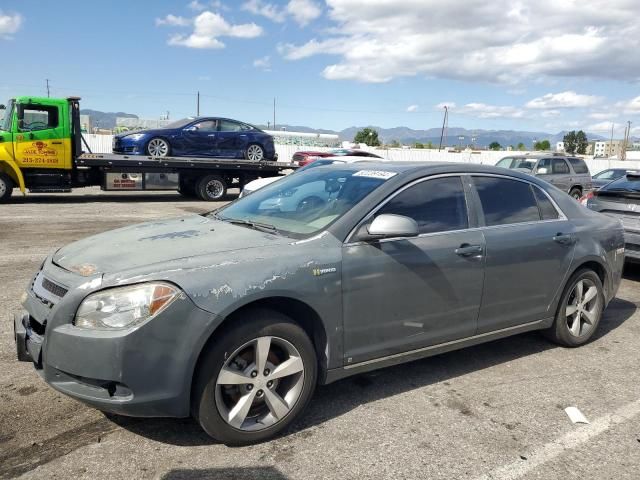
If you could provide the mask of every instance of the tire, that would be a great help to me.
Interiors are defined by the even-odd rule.
[[[600,322],[605,303],[602,284],[599,277],[594,271],[587,269],[581,269],[574,274],[567,283],[560,300],[553,325],[545,332],[546,336],[557,344],[567,347],[578,347],[588,342],[596,330]],[[584,300],[591,288],[595,288],[595,294],[586,303]],[[578,284],[582,283],[582,302],[580,301]],[[566,314],[571,311],[575,313]]]
[[[13,180],[7,175],[1,172],[0,173],[0,203],[7,203],[11,197],[13,192],[14,184]]]
[[[293,423],[303,412],[312,397],[317,379],[317,360],[313,344],[303,329],[286,316],[273,310],[253,309],[245,312],[232,327],[221,333],[203,354],[194,377],[194,387],[192,391],[192,414],[207,434],[224,444],[236,446],[253,444],[273,438]],[[263,355],[265,368],[261,373],[262,367],[256,366],[258,346],[269,355]],[[286,361],[288,373],[278,378],[273,376]],[[233,412],[243,399],[247,410]],[[226,380],[230,383],[219,383]]]
[[[582,197],[582,191],[580,188],[576,187],[570,190],[569,195],[575,199],[578,200]]]
[[[169,155],[171,150],[170,145],[168,141],[162,138],[158,137],[154,137],[147,143],[146,150],[147,154],[154,157],[165,157]]]
[[[195,189],[195,193],[200,200],[207,201],[221,201],[226,195],[227,189],[227,185],[224,179],[217,175],[207,175],[198,182]]]
[[[254,143],[255,144],[250,144],[247,148],[245,152],[245,159],[249,160],[253,162],[259,162],[264,160],[265,158],[264,150],[262,146],[258,144]]]

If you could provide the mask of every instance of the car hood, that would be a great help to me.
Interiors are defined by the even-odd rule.
[[[219,253],[289,243],[291,239],[270,234],[200,216],[194,216],[144,223],[102,233],[70,244],[57,251],[53,257],[53,262],[64,269],[88,276],[100,273],[112,273],[144,267],[160,263]]]
[[[126,132],[119,134],[115,135],[116,138],[121,139],[127,136],[137,134],[142,134],[151,136],[152,135],[166,135],[171,131],[168,129],[152,129],[150,130],[141,130]]]

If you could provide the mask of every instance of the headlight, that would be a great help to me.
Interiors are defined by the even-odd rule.
[[[78,309],[74,322],[76,327],[95,329],[120,329],[127,328],[151,318],[163,311],[181,294],[180,290],[170,284],[162,283],[148,283],[131,286],[109,289],[89,295],[82,303]]]
[[[137,141],[144,137],[146,135],[142,133],[138,133],[140,134],[135,134],[127,135],[125,138],[130,140]]]

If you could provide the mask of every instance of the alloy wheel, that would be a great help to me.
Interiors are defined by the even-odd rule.
[[[261,161],[264,157],[264,153],[262,147],[254,144],[255,145],[250,145],[247,150],[247,159],[251,161]]]
[[[0,178],[0,197],[1,197],[6,194],[8,188],[6,182],[5,183],[4,179]]]
[[[164,157],[168,155],[169,151],[169,144],[165,140],[158,138],[152,139],[149,143],[147,148],[148,152],[151,156]]]
[[[223,195],[224,189],[224,185],[218,179],[214,179],[209,181],[206,185],[206,193],[209,198],[214,199],[220,199]]]
[[[263,336],[246,343],[229,355],[218,375],[215,388],[215,402],[219,413],[226,423],[240,431],[258,431],[275,425],[286,417],[299,399],[303,389],[305,370],[301,355],[291,343],[279,337]]]
[[[568,297],[566,309],[566,318],[568,329],[572,336],[579,337],[586,335],[592,330],[597,322],[600,309],[600,298],[597,287],[593,281],[587,278],[583,278],[576,283]]]

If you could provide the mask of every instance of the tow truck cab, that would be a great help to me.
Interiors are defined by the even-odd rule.
[[[0,176],[10,180],[9,190],[16,186],[24,193],[27,188],[33,192],[69,192],[73,186],[83,186],[89,184],[87,176],[91,171],[79,171],[75,165],[74,158],[81,153],[79,113],[79,97],[63,99],[32,97],[17,97],[8,101],[0,111]]]

